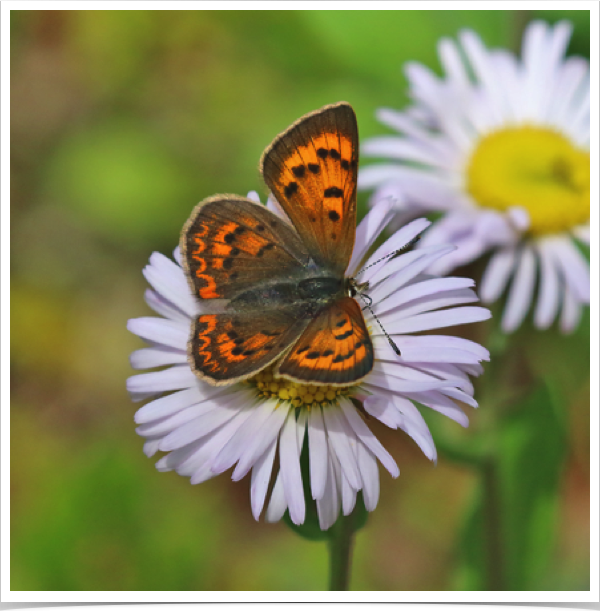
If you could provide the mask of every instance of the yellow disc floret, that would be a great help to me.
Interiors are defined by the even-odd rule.
[[[287,403],[296,408],[303,407],[322,406],[336,403],[338,398],[341,394],[348,395],[355,386],[341,387],[336,387],[320,384],[304,384],[283,378],[276,378],[273,374],[273,367],[269,367],[248,380],[248,383],[255,386],[260,397],[273,398]]]
[[[475,149],[468,163],[466,173],[466,189],[479,205],[503,211],[517,206],[526,209],[530,218],[529,232],[537,235],[564,231],[590,220],[590,159],[589,152],[578,148],[563,135],[550,129],[530,126],[508,128],[493,132],[484,137]]]

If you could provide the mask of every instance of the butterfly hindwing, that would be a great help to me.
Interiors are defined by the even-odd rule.
[[[301,118],[277,138],[264,152],[260,166],[265,182],[291,220],[315,262],[335,274],[343,275],[348,265],[353,249],[356,225],[356,194],[358,155],[358,131],[355,114],[351,106],[345,102],[323,108]]]
[[[334,301],[320,312],[309,324],[292,349],[277,366],[278,375],[301,382],[320,383],[328,385],[347,385],[358,381],[366,376],[372,369],[374,357],[372,344],[361,309],[352,297],[343,297]]]
[[[191,337],[188,344],[188,357],[192,368],[198,377],[215,385],[227,385],[247,378],[257,373],[281,356],[297,339],[309,323],[309,319],[302,316],[301,308],[290,307],[270,310],[266,312],[262,310],[253,310],[241,312],[223,312],[215,314],[201,314],[193,321]]]
[[[301,274],[309,258],[306,250],[293,228],[263,206],[241,197],[233,195],[217,195],[198,204],[183,229],[180,242],[182,258],[187,277],[194,294],[203,299],[230,299],[245,289],[272,277],[294,277]]]

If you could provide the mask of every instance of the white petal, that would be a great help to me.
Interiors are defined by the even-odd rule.
[[[282,475],[280,470],[277,476],[271,495],[265,518],[266,522],[277,522],[282,518],[287,508],[287,503],[283,483]]]
[[[185,324],[181,322],[152,317],[141,317],[143,318],[130,319],[127,324],[127,329],[131,332],[150,342],[163,345],[174,349],[185,350],[190,333],[190,323]]]
[[[310,409],[308,429],[310,470],[310,481],[313,500],[323,498],[327,477],[327,464],[328,460],[326,435],[323,420],[321,408]]]
[[[387,426],[392,429],[397,429],[400,423],[400,419],[397,410],[393,404],[391,397],[375,394],[376,395],[367,396],[363,401],[363,406],[366,412]],[[377,386],[373,388],[377,391]]]
[[[540,264],[540,285],[538,299],[535,311],[534,322],[535,326],[541,329],[545,329],[549,327],[556,317],[560,302],[560,289],[558,272],[551,252],[548,252],[548,245],[543,242],[538,244],[538,249]]]
[[[369,511],[373,511],[376,507],[378,502],[380,489],[378,468],[376,460],[373,454],[360,442],[357,448],[357,458],[362,481],[363,481],[363,497],[365,508]]]
[[[348,268],[348,275],[353,276],[358,266],[374,242],[391,219],[393,215],[393,201],[379,201],[366,215],[357,228],[353,253]]]
[[[528,247],[524,247],[521,253],[520,259],[517,265],[517,269],[509,293],[506,306],[501,325],[503,331],[509,333],[515,330],[520,324],[524,318],[530,306],[535,284],[535,258],[532,250]]]
[[[422,218],[412,221],[397,231],[372,254],[365,264],[365,267],[370,267],[379,262],[383,263],[382,259],[406,247],[421,233],[431,224],[428,220]]]
[[[190,317],[188,316],[180,310],[169,301],[151,289],[147,289],[144,294],[145,301],[155,312],[166,318],[188,325],[190,324]]]
[[[128,378],[126,386],[129,392],[146,392],[159,393],[191,387],[197,385],[197,378],[186,364],[185,366],[175,366],[163,371],[140,374]]]
[[[136,412],[135,417],[135,422],[141,424],[165,417],[175,413],[198,402],[203,398],[197,387],[192,387],[157,399],[145,405]]]
[[[356,411],[355,407],[345,398],[340,401],[340,406],[346,418],[359,439],[379,460],[394,478],[399,476],[399,470],[394,460],[364,423]]]
[[[407,397],[432,409],[459,423],[462,427],[467,427],[469,422],[465,413],[450,399],[438,391],[433,390],[419,393],[406,393]]]
[[[417,315],[408,319],[402,320],[389,325],[385,330],[391,335],[400,334],[415,333],[419,331],[448,327],[463,324],[478,322],[489,319],[491,315],[490,311],[485,308],[470,306],[465,306],[437,312],[430,312]],[[380,335],[375,330],[373,335]]]
[[[493,254],[483,276],[480,286],[480,294],[481,298],[484,303],[490,303],[496,300],[502,293],[514,268],[516,259],[516,252],[514,248],[508,248],[497,251]]]
[[[277,402],[273,400],[268,401],[259,402],[253,407],[251,415],[243,428],[238,429],[235,434],[231,439],[221,450],[216,457],[211,467],[215,473],[220,473],[227,470],[236,463],[247,448],[247,444],[262,436],[262,427],[277,407]]]
[[[552,240],[552,250],[556,264],[562,269],[562,274],[564,279],[580,302],[585,303],[589,303],[590,299],[590,277],[589,264],[581,253],[569,238],[565,237],[561,237]]]
[[[402,353],[402,361],[437,362],[435,355],[439,352],[448,349],[464,352],[472,356],[460,360],[457,362],[470,362],[484,360],[489,360],[490,355],[488,350],[475,342],[463,338],[446,335],[424,335],[420,336],[404,336],[396,338],[396,342]]]
[[[232,479],[236,481],[244,477],[257,459],[278,436],[286,418],[286,410],[281,405],[278,409],[273,401],[275,407],[267,420],[255,434],[248,439],[245,449],[241,454],[237,465],[232,475]]]
[[[130,356],[130,362],[133,369],[144,369],[176,364],[183,364],[187,363],[187,355],[184,351],[174,350],[167,350],[159,348],[145,348],[134,351]]]
[[[209,434],[215,429],[227,422],[243,410],[244,402],[241,408],[238,395],[231,395],[219,403],[219,408],[203,414],[194,420],[185,424],[164,437],[160,447],[162,451],[168,451],[177,449],[202,437]]]
[[[562,312],[561,313],[560,326],[562,333],[570,333],[575,330],[580,320],[582,308],[580,302],[567,285],[564,292]]]
[[[280,461],[280,472],[282,479],[287,504],[289,508],[290,516],[291,520],[296,524],[303,524],[305,517],[305,505],[299,457],[300,453],[296,435],[296,421],[294,412],[290,411],[283,427],[280,439],[279,451]]]
[[[323,410],[323,414],[328,438],[330,445],[340,462],[343,471],[351,485],[355,490],[359,490],[361,487],[360,475],[354,452],[351,446],[351,440],[344,425],[343,415],[335,406],[330,406]]]
[[[334,524],[339,514],[340,508],[340,496],[332,462],[333,460],[333,454],[330,450],[328,454],[327,469],[327,479],[324,496],[316,501],[320,528],[325,531]]]
[[[254,464],[252,468],[251,483],[250,494],[251,492],[251,505],[253,517],[258,521],[261,512],[263,508],[273,467],[274,459],[278,440],[274,439],[270,446],[258,459]]]

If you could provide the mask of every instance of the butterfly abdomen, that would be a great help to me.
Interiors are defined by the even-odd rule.
[[[343,289],[343,280],[329,277],[315,277],[299,281],[295,280],[288,282],[278,282],[267,284],[244,291],[230,301],[227,308],[237,311],[243,311],[268,308],[278,308],[306,303],[311,309],[326,304],[341,294]]]

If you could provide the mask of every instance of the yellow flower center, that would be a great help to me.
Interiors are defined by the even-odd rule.
[[[467,190],[479,205],[503,211],[517,206],[526,209],[530,218],[529,232],[535,234],[556,233],[588,221],[590,216],[590,152],[575,147],[566,137],[551,129],[527,126],[504,129],[491,133],[482,139],[472,155],[467,168]]]
[[[334,403],[339,395],[347,395],[352,386],[344,387],[335,387],[324,385],[303,384],[282,378],[275,378],[273,374],[273,367],[269,367],[248,380],[249,383],[255,385],[261,397],[273,398],[290,403],[292,407],[310,407],[316,405],[325,405]]]

